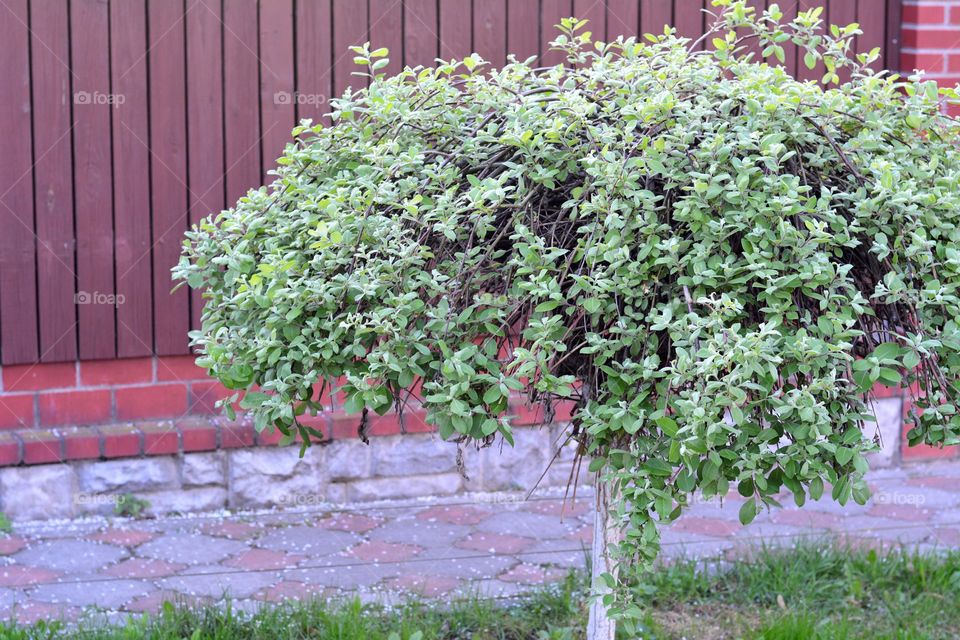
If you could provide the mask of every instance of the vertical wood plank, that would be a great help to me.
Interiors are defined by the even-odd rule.
[[[471,0],[448,0],[439,4],[440,51],[439,57],[446,60],[463,58],[474,51],[473,15],[471,11]]]
[[[608,0],[606,21],[607,25],[606,34],[607,41],[613,41],[619,36],[629,37],[639,35],[640,29],[640,3],[636,0]]]
[[[855,46],[859,52],[868,52],[876,47],[884,48],[886,41],[887,16],[886,3],[878,0],[857,0],[857,20],[863,33],[857,39]],[[880,65],[878,61],[874,66],[879,69]]]
[[[900,71],[901,32],[902,22],[902,0],[887,0],[886,5],[887,15],[886,20],[885,47],[883,55],[875,66],[881,66],[886,69]]]
[[[574,0],[573,6],[573,10],[571,15],[579,19],[584,19],[588,21],[581,31],[587,31],[591,32],[593,41],[606,41],[606,15],[607,13],[605,0]]]
[[[160,355],[180,354],[188,351],[189,310],[188,293],[184,287],[171,294],[170,270],[178,261],[183,233],[187,226],[187,161],[185,74],[185,38],[183,5],[167,0],[149,0],[148,60],[150,79],[150,109],[151,185],[153,254],[154,340],[156,353]]]
[[[488,0],[473,4],[473,49],[484,59],[490,62],[491,66],[497,68],[502,67],[506,61],[506,35],[507,31],[506,18],[506,0]]]
[[[668,25],[673,26],[673,0],[640,0],[640,29],[643,34],[663,35],[664,27]]]
[[[572,0],[541,0],[540,32],[541,59],[544,66],[550,66],[567,63],[564,52],[552,50],[551,43],[560,33],[555,25],[559,24],[563,18],[569,18],[573,12]]]
[[[293,38],[293,0],[260,0],[259,40],[260,62],[262,149],[263,179],[267,183],[273,179],[269,176],[276,168],[276,161],[291,138],[291,131],[295,123],[295,114]]]
[[[675,3],[674,8],[673,24],[676,28],[679,36],[685,37],[695,41],[703,35],[704,31],[704,5],[703,0],[683,0]],[[702,49],[702,42],[697,47],[697,49]]]
[[[37,151],[34,169],[35,213],[37,240],[37,290],[39,321],[39,352],[41,361],[76,360],[77,349],[74,256],[71,129],[71,71],[66,63],[70,58],[68,5],[60,0],[33,0],[31,7],[33,137]]]
[[[262,174],[260,144],[259,83],[258,79],[259,69],[257,17],[257,0],[225,0],[223,7],[224,95],[224,108],[225,181],[227,204],[231,206],[250,189],[260,186]],[[304,42],[303,47],[309,50],[312,45]],[[316,3],[299,3],[309,7]]]
[[[350,46],[360,45],[369,39],[367,27],[368,18],[366,0],[333,0],[333,44],[332,61],[334,97],[340,97],[348,87],[358,88],[366,86],[366,79],[352,74],[360,68],[353,62],[354,53],[349,50]]]
[[[370,0],[370,42],[373,49],[385,47],[389,50],[389,64],[378,72],[390,76],[395,75],[403,68],[403,5],[402,0]],[[329,51],[329,35],[327,42]]]
[[[97,302],[94,296],[115,295],[113,211],[112,193],[111,104],[118,97],[111,94],[109,60],[109,23],[108,4],[95,0],[76,0],[71,3],[71,45],[74,75],[74,93],[78,96],[74,110],[74,179],[77,240],[77,269],[78,295],[91,295],[91,303],[78,305],[79,331],[79,355],[81,359],[114,358],[116,351],[115,309],[111,304]]]
[[[290,140],[290,132],[296,120],[295,104],[297,97],[294,93],[293,68],[293,0],[260,0],[260,112],[263,140],[263,182],[271,182],[269,174],[276,169],[278,159],[283,153],[283,149]]]
[[[223,101],[222,82],[222,21],[220,0],[198,0],[186,17],[187,41],[187,70],[189,223],[193,225],[212,213],[219,213],[224,207]],[[191,290],[191,328],[199,329],[203,302],[200,291]],[[278,35],[291,41],[291,33]]]
[[[27,0],[6,0],[0,7],[0,44],[5,48],[0,58],[0,75],[4,84],[0,97],[0,138],[3,142],[3,152],[0,156],[0,283],[0,353],[4,365],[35,361],[38,356],[37,314],[33,197],[31,174],[32,154],[31,125],[30,46]]]
[[[539,0],[508,0],[507,10],[508,14],[508,27],[507,40],[508,53],[514,55],[521,62],[531,56],[539,56],[540,47],[539,42]]]
[[[435,60],[439,55],[439,27],[436,0],[405,0],[404,23],[404,45],[405,49],[404,60],[405,64],[412,67],[419,66],[429,67],[435,65]],[[469,14],[460,17],[465,20],[469,19]]]
[[[113,187],[115,228],[116,290],[123,300],[117,307],[117,357],[148,356],[153,350],[153,309],[151,291],[150,230],[149,149],[143,142],[149,138],[147,92],[146,11],[145,2],[110,2],[111,43],[111,74],[113,91],[124,99],[112,110],[112,125],[114,165]]]
[[[830,0],[827,13],[829,14],[826,19],[825,28],[828,29],[830,24],[836,24],[840,26],[844,26],[857,21],[856,16],[857,13],[856,0]],[[849,80],[849,72],[845,70],[841,70],[839,74],[842,82]],[[818,67],[820,74],[819,79],[826,72],[821,63]]]

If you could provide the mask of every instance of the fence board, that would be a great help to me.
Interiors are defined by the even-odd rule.
[[[540,50],[542,63],[546,66],[561,64],[566,62],[565,54],[561,51],[551,50],[551,43],[560,34],[556,27],[563,18],[570,17],[573,11],[572,0],[541,0],[540,25]]]
[[[334,97],[340,97],[348,87],[359,87],[366,86],[366,80],[359,76],[351,75],[360,68],[353,61],[354,53],[348,50],[350,46],[360,45],[369,39],[367,25],[368,17],[366,3],[355,0],[333,0],[333,41],[332,80]]]
[[[39,321],[39,350],[41,361],[75,360],[77,353],[74,252],[72,157],[70,130],[72,101],[70,69],[66,61],[70,59],[69,20],[68,5],[58,0],[35,0],[31,7],[32,36],[31,55],[33,84],[32,91],[34,144],[39,151],[33,171],[37,241],[37,289]]]
[[[574,0],[571,15],[579,19],[584,19],[588,21],[581,31],[588,31],[592,33],[591,37],[593,41],[600,41],[606,39],[606,0]]]
[[[489,0],[479,3],[474,3],[473,10],[473,48],[481,57],[490,62],[493,67],[500,67],[506,62],[507,48],[506,35],[507,31],[506,16],[506,0]]]
[[[439,55],[439,28],[437,4],[434,0],[406,0],[404,4],[404,63],[409,66],[432,66]],[[469,20],[469,12],[464,16],[460,17],[464,20]]]
[[[399,0],[370,0],[370,36],[371,46],[375,49],[385,47],[389,50],[389,64],[378,72],[391,76],[399,72],[403,66],[403,6]],[[326,41],[329,55],[330,40],[327,36]],[[329,58],[326,66],[329,67]]]
[[[151,184],[153,256],[154,336],[155,351],[162,355],[186,353],[188,342],[186,336],[189,326],[189,311],[188,292],[183,288],[171,293],[170,269],[178,262],[182,235],[187,226],[186,116],[185,73],[185,39],[182,8],[167,0],[149,0],[148,61],[150,72]]]
[[[3,364],[35,361],[38,356],[37,313],[33,197],[31,170],[33,152],[31,137],[31,111],[28,12],[26,0],[6,0],[0,8],[0,45],[5,49],[0,58],[0,75],[3,79],[3,109],[0,113],[0,138],[3,142],[3,152],[0,156],[0,237],[0,341]]]
[[[261,183],[260,126],[258,9],[256,0],[226,0],[223,5],[224,93],[224,114],[225,182],[227,205],[234,203],[251,188],[255,188]],[[301,6],[315,6],[315,3],[297,3]],[[300,45],[310,51],[310,42]]]
[[[439,44],[440,48],[439,57],[445,60],[456,59],[461,59],[474,52],[473,15],[471,11],[471,0],[449,0],[439,5]]]
[[[539,38],[539,3],[532,0],[508,0],[507,11],[507,19],[508,29],[507,38],[508,52],[514,54],[518,60],[522,61],[531,56],[538,56],[540,51]]]
[[[144,356],[153,352],[153,314],[150,253],[151,246],[149,174],[150,168],[149,147],[143,143],[149,135],[148,117],[146,37],[146,5],[139,2],[112,2],[110,6],[111,36],[111,80],[114,93],[123,97],[123,101],[112,109],[112,125],[114,168],[113,190],[115,217],[116,292],[124,301],[117,306],[117,355],[121,357]]]
[[[292,12],[293,0],[260,0],[260,62],[262,149],[262,158],[264,182],[270,182],[269,173],[275,170],[276,160],[282,153],[285,146],[291,139],[291,131],[295,123],[294,97],[293,17]]]
[[[673,26],[676,27],[678,35],[695,40],[699,38],[704,32],[704,4],[703,0],[685,0],[675,4],[673,14]],[[702,49],[702,42],[696,48]]]
[[[647,34],[662,35],[665,25],[669,25],[673,23],[673,2],[670,0],[640,0],[640,29],[643,34]]]
[[[606,8],[606,39],[611,42],[621,35],[625,37],[635,36],[639,35],[640,19],[640,3],[636,0],[608,0]]]
[[[222,23],[219,0],[198,0],[186,18],[187,40],[188,168],[189,224],[195,224],[211,213],[218,213],[224,207],[223,103],[222,82],[221,35]],[[199,328],[203,301],[199,291],[193,290],[191,294],[191,328]],[[276,40],[279,45],[284,34],[280,34]],[[285,66],[292,69],[292,63]]]
[[[857,7],[857,20],[863,33],[857,39],[856,48],[861,51],[868,52],[875,47],[884,47],[886,40],[885,28],[887,17],[887,3],[876,0],[858,0]]]
[[[71,43],[74,79],[74,93],[78,96],[74,110],[74,177],[77,247],[77,270],[78,296],[90,296],[90,303],[78,305],[79,331],[79,355],[81,359],[99,359],[116,357],[115,307],[99,297],[115,294],[112,188],[111,103],[116,97],[111,94],[109,62],[109,24],[108,5],[97,0],[76,0],[71,3]]]

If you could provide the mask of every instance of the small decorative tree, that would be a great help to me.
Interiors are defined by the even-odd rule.
[[[534,69],[531,58],[491,70],[476,56],[382,77],[387,51],[356,48],[357,61],[368,69],[370,87],[333,101],[333,127],[302,123],[280,161],[276,180],[189,231],[177,277],[204,291],[203,329],[192,336],[203,367],[237,393],[228,400],[253,414],[258,430],[272,426],[306,444],[324,435],[299,423],[298,416],[319,410],[317,389],[342,378],[347,410],[357,412],[362,436],[369,409],[382,414],[416,399],[444,439],[489,444],[499,437],[512,441],[507,398],[519,391],[550,409],[558,400],[576,403],[568,434],[601,478],[603,524],[594,549],[610,545],[601,572],[605,592],[590,624],[595,637],[613,637],[606,609],[631,622],[633,569],[649,567],[659,552],[659,525],[678,518],[695,492],[722,497],[733,487],[745,498],[739,514],[745,524],[786,489],[798,505],[829,490],[838,502],[867,499],[865,454],[876,445],[868,396],[876,384],[911,387],[917,396],[909,442],[940,446],[957,442],[960,420],[955,404],[960,376],[960,327],[957,316],[960,275],[960,140],[956,123],[940,115],[939,100],[957,95],[927,82],[870,70],[879,53],[849,54],[857,25],[821,30],[820,9],[806,11],[786,25],[776,4],[758,15],[742,1],[715,0],[716,20],[704,51],[669,31],[641,42],[591,43],[581,20],[564,20],[554,46],[566,52],[569,64]],[[823,83],[799,82],[766,58],[784,59],[784,46],[799,46],[806,66],[824,69]]]

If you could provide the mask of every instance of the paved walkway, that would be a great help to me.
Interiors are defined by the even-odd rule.
[[[0,615],[26,621],[57,616],[70,620],[92,610],[112,615],[156,610],[164,599],[217,600],[228,594],[240,608],[256,606],[259,602],[353,593],[365,598],[397,598],[409,593],[450,597],[463,592],[507,597],[531,586],[563,578],[570,568],[583,567],[591,537],[591,495],[587,488],[574,503],[563,503],[558,493],[542,493],[527,501],[519,494],[475,495],[456,499],[332,507],[298,511],[204,515],[154,520],[98,520],[18,525],[12,535],[0,538]],[[801,537],[840,535],[870,542],[929,547],[960,547],[960,463],[930,463],[905,469],[874,471],[869,478],[875,494],[870,505],[842,508],[829,500],[763,514],[749,528],[738,525],[738,500],[701,502],[664,534],[664,556],[714,557],[732,554],[761,543],[789,543]]]

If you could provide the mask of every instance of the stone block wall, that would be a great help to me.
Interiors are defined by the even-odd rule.
[[[374,437],[368,446],[356,439],[339,440],[309,449],[301,459],[298,446],[268,446],[122,458],[110,460],[82,460],[48,464],[0,468],[0,509],[15,521],[112,514],[118,495],[133,495],[148,502],[147,514],[227,509],[306,508],[335,503],[450,495],[465,492],[511,491],[565,485],[573,472],[574,450],[566,446],[550,466],[565,426],[517,429],[515,447],[464,448],[462,469],[457,466],[457,446],[428,433]],[[590,483],[585,464],[580,469],[579,482]]]

